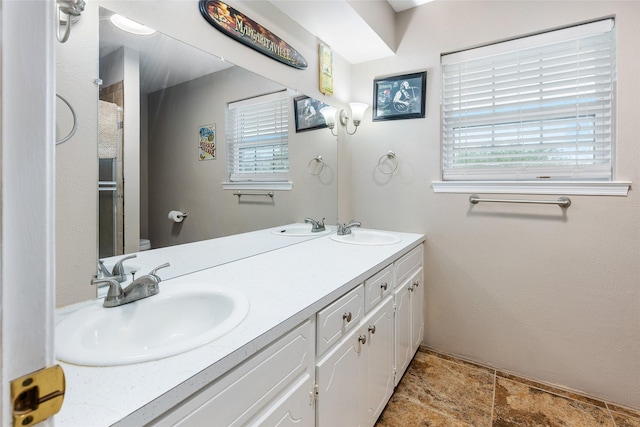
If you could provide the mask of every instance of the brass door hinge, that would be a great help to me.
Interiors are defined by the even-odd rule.
[[[63,402],[65,390],[65,379],[63,370],[58,364],[32,373],[11,381],[10,385],[13,414],[13,426],[30,426],[42,421],[54,415],[60,411]]]

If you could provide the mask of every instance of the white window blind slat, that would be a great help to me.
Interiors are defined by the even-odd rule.
[[[613,107],[615,80],[615,38],[612,19],[554,32],[442,56],[442,97],[441,104],[443,180],[486,180],[505,179],[612,179]]]
[[[289,98],[279,93],[241,101],[229,104],[227,119],[228,169],[229,181],[238,183],[255,182],[283,182],[288,180],[289,162],[288,137],[289,109]]]

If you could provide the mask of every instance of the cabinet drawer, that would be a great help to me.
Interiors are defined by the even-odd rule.
[[[363,316],[364,308],[364,286],[360,285],[317,313],[317,354],[321,355],[334,344],[348,331],[357,325]]]
[[[396,287],[402,284],[408,277],[408,276],[418,268],[422,266],[423,260],[423,246],[421,243],[420,245],[395,262],[395,267],[396,273],[395,278],[395,285]]]
[[[391,294],[393,286],[393,274],[392,265],[390,265],[385,268],[364,282],[365,294],[365,312],[367,312],[386,297],[387,295]]]

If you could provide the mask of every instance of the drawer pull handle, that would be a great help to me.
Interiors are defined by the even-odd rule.
[[[352,317],[352,313],[351,312],[347,312],[343,314],[343,320],[346,320],[347,323],[351,321]]]
[[[365,344],[367,339],[365,335],[361,335],[358,340],[363,344]]]
[[[368,327],[368,331],[372,334],[375,334],[376,330],[376,326],[375,325],[371,325]]]
[[[382,290],[386,291],[388,289],[388,285],[386,282],[381,285]]]
[[[419,281],[416,280],[413,284],[414,287],[418,287],[419,285]]]

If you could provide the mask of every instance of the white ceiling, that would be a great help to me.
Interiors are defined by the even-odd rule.
[[[149,93],[228,68],[234,66],[215,56],[165,35],[158,33],[148,36],[137,36],[118,29],[110,22],[109,17],[112,13],[101,7],[99,32],[100,48],[100,56],[102,57],[122,46],[126,46],[139,52],[140,66],[140,88],[142,93]]]
[[[349,0],[270,0],[271,3],[325,43],[335,52],[352,64],[356,64],[373,60],[389,57],[394,55],[393,47],[389,46],[383,39],[350,4]],[[426,3],[433,0],[387,0],[392,7],[394,12],[401,12]]]
[[[393,8],[395,12],[399,12],[410,9],[417,6],[427,3],[434,0],[387,0]]]

